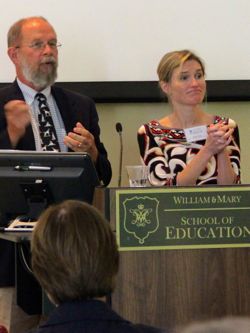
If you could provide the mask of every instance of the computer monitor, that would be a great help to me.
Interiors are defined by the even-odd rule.
[[[65,153],[51,152],[19,151],[12,151],[2,150],[0,153],[0,225],[5,226],[12,220],[21,215],[26,216],[32,220],[35,220],[45,208],[51,204],[61,202],[67,199],[73,199],[80,200],[92,203],[95,186],[100,185],[95,167],[90,157],[87,153],[79,153],[69,152]]]

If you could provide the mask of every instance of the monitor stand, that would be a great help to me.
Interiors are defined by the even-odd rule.
[[[27,183],[21,184],[22,190],[26,199],[28,207],[28,211],[25,216],[29,221],[36,221],[41,213],[45,209],[52,203],[53,203],[53,199],[52,194],[47,183],[41,180],[40,182],[40,180],[33,183]]]

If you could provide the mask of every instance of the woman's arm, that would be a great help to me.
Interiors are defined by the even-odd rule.
[[[217,183],[221,185],[228,185],[233,184],[237,181],[237,176],[232,165],[229,154],[230,147],[229,145],[232,141],[232,136],[234,129],[224,124],[217,124],[215,125],[211,125],[208,129],[208,136],[204,146],[200,149],[199,153],[195,156],[182,172],[179,173],[177,177],[177,184],[182,186],[189,185],[195,185],[198,178],[206,167],[212,157],[217,159]]]
[[[143,163],[149,167],[149,179],[150,183],[154,186],[167,186],[175,184],[175,175],[171,171],[165,158],[162,150],[157,144],[153,135],[150,132],[147,124],[141,126],[138,131],[137,136],[141,159]]]

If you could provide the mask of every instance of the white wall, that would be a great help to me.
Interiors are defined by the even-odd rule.
[[[58,39],[63,45],[60,51],[59,81],[117,81],[156,80],[156,68],[162,55],[168,51],[176,49],[189,48],[195,51],[204,59],[207,66],[208,79],[249,79],[250,67],[250,45],[249,41],[250,21],[249,17],[250,9],[250,0],[211,0],[207,1],[197,0],[107,0],[45,0],[41,1],[25,0],[1,0],[2,6],[0,37],[0,57],[1,61],[0,82],[8,82],[13,80],[14,74],[13,67],[6,54],[6,35],[9,28],[18,18],[34,15],[43,15],[53,24],[58,34]]]

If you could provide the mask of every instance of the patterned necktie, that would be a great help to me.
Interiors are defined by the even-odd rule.
[[[39,124],[39,128],[41,140],[42,148],[43,151],[60,151],[60,149],[57,137],[56,132],[51,114],[47,101],[46,96],[41,93],[37,93],[35,97],[38,101],[39,111],[38,118]]]

